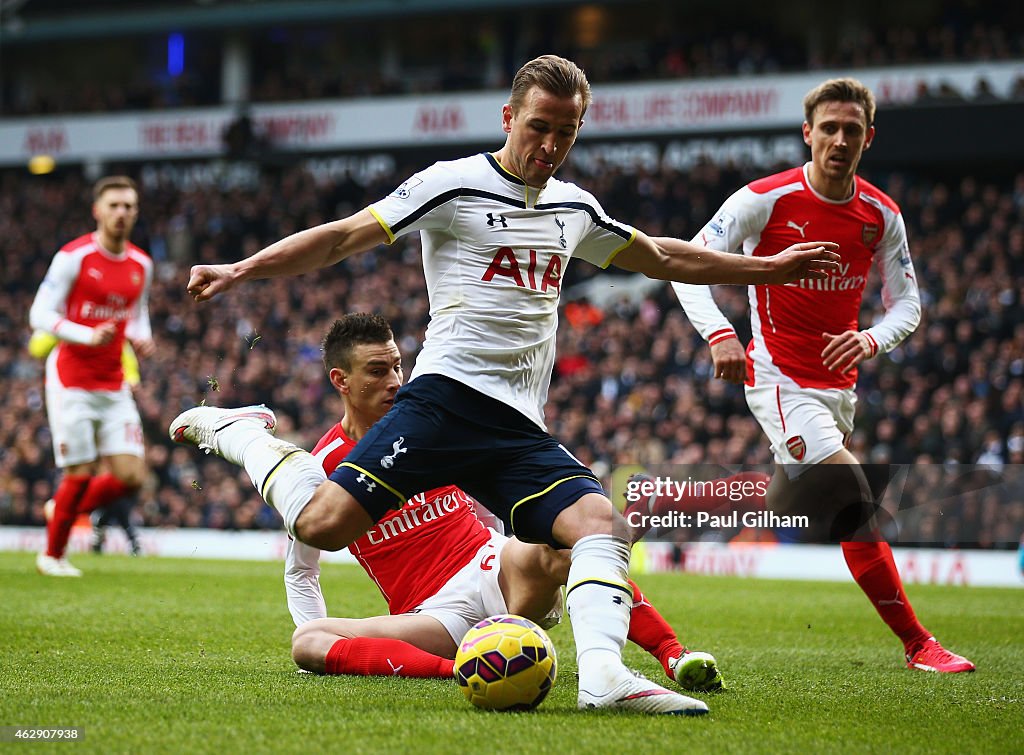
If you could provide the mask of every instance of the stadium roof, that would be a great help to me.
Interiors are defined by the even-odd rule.
[[[569,4],[577,0],[306,0],[298,3],[279,0],[153,0],[146,2],[135,0],[94,0],[86,5],[78,0],[0,0],[0,31],[4,43],[22,43],[188,29],[206,29],[300,23],[351,18],[366,18],[435,13],[495,10]]]

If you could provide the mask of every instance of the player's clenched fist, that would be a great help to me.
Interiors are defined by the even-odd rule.
[[[733,336],[714,343],[710,347],[714,370],[714,377],[736,384],[742,384],[746,379],[746,351],[737,338]]]
[[[117,332],[117,326],[112,322],[105,322],[96,326],[92,329],[91,346],[103,346],[111,342],[114,338]]]
[[[868,334],[857,331],[846,331],[840,334],[821,333],[827,344],[821,352],[822,362],[828,370],[842,373],[849,372],[860,362],[877,354],[877,349],[874,339]]]
[[[231,265],[227,264],[219,265],[198,265],[192,267],[187,289],[189,294],[198,302],[205,301],[231,288],[235,282],[235,276]]]

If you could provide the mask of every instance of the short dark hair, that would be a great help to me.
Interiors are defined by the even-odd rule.
[[[136,183],[132,178],[122,175],[114,175],[101,178],[94,184],[93,191],[93,202],[98,201],[107,190],[114,189],[130,189],[134,191],[138,194],[138,188]]]
[[[514,76],[508,105],[516,112],[523,103],[527,94],[532,87],[537,86],[543,90],[559,97],[572,97],[579,94],[582,102],[581,118],[585,113],[592,101],[591,89],[585,73],[578,65],[571,61],[555,55],[543,55],[524,64]]]
[[[810,91],[805,97],[803,102],[806,122],[813,127],[814,113],[818,105],[827,102],[850,102],[858,104],[863,108],[866,119],[866,127],[870,128],[873,124],[876,110],[876,102],[873,94],[868,87],[856,79],[847,77],[826,80]]]
[[[359,344],[383,344],[393,339],[393,333],[387,320],[382,315],[363,313],[349,313],[334,321],[321,342],[322,357],[325,368],[328,372],[337,367],[346,370],[351,370],[352,349]]]

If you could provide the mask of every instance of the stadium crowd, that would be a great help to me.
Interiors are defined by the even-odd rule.
[[[1010,60],[1024,56],[1024,40],[1008,35],[1004,25],[991,21],[956,19],[922,29],[905,26],[858,26],[850,33],[839,34],[833,44],[807,36],[803,38],[764,27],[735,28],[723,33],[717,23],[709,21],[672,25],[651,40],[647,29],[641,38],[631,40],[627,31],[611,28],[606,42],[589,48],[574,44],[567,38],[537,40],[521,57],[528,58],[554,48],[579,61],[594,81],[613,82],[659,79],[681,79],[934,63]],[[252,98],[263,101],[506,88],[516,66],[489,68],[472,62],[487,59],[487,52],[495,43],[493,33],[482,33],[472,42],[452,40],[443,60],[417,62],[413,54],[401,76],[383,77],[377,69],[353,77],[349,71],[356,62],[333,58],[350,45],[316,45],[317,54],[310,56],[305,45],[295,43],[281,48],[286,64],[275,58],[265,70],[257,65]],[[569,30],[572,24],[557,22],[553,27]],[[954,94],[971,98],[973,91]],[[938,95],[922,91],[922,98]]]
[[[265,102],[507,88],[518,61],[555,48],[579,62],[596,82],[699,78],[920,64],[1015,60],[1024,57],[1024,40],[998,12],[983,8],[949,14],[918,26],[887,22],[828,24],[811,31],[787,32],[777,25],[721,26],[721,19],[687,15],[685,23],[664,23],[652,40],[649,25],[634,31],[635,8],[625,4],[611,9],[599,42],[582,44],[574,38],[573,8],[556,8],[546,11],[543,36],[536,33],[537,22],[528,16],[500,24],[483,16],[472,34],[440,17],[423,17],[425,36],[438,41],[426,47],[417,43],[420,27],[398,31],[387,21],[355,25],[342,23],[273,28],[253,33],[251,40],[249,101]],[[7,115],[39,115],[69,112],[103,112],[217,105],[224,100],[220,67],[225,40],[211,33],[189,36],[188,65],[175,75],[168,74],[164,62],[145,50],[160,47],[161,39],[114,40],[103,58],[96,58],[93,41],[67,42],[55,53],[72,57],[75,69],[57,77],[47,62],[54,53],[49,47],[38,51],[10,48],[5,52],[11,72],[0,89],[0,111]],[[980,99],[996,96],[981,83],[977,91],[958,91],[947,85],[918,93],[921,100]],[[381,50],[396,49],[387,66],[381,66]],[[1024,97],[1023,80],[1009,96]],[[668,7],[660,10],[671,18],[679,10]],[[131,60],[148,60],[146,67],[127,63]]]
[[[201,401],[226,406],[266,402],[279,414],[279,434],[309,448],[341,412],[320,364],[319,340],[334,317],[346,311],[378,311],[391,321],[408,360],[417,352],[429,316],[416,239],[313,275],[258,283],[245,291],[197,307],[184,293],[189,265],[240,258],[297,229],[342,216],[389,192],[407,170],[369,182],[317,179],[303,167],[264,174],[250,186],[181,188],[160,180],[142,187],[142,213],[134,240],[152,253],[157,269],[150,305],[157,354],[142,364],[143,383],[136,390],[152,471],[136,515],[146,527],[277,528],[279,516],[256,495],[245,473],[170,444],[165,428],[172,415]],[[903,208],[924,302],[923,325],[900,349],[861,366],[859,416],[851,447],[863,461],[912,465],[900,506],[909,507],[900,541],[1015,548],[1024,529],[1024,290],[1024,173],[1003,180],[966,176],[950,179],[893,173],[872,176]],[[629,464],[769,465],[770,451],[738,388],[710,378],[709,351],[687,321],[667,284],[638,293],[624,276],[611,281],[623,296],[593,297],[594,291],[613,292],[596,275],[613,275],[576,262],[565,275],[558,361],[548,405],[548,427],[600,474]],[[90,229],[88,181],[73,172],[31,179],[12,173],[0,175],[0,261],[5,271],[0,309],[0,389],[6,397],[0,416],[0,524],[40,525],[57,477],[42,400],[42,365],[27,354],[27,310],[52,255],[61,244]],[[614,214],[652,233],[689,237],[729,192],[751,178],[743,169],[702,164],[685,175],[671,170],[629,173],[606,167],[586,176],[566,166],[570,177],[591,189]],[[745,340],[745,291],[721,286],[716,295]],[[866,322],[882,311],[875,280],[863,315]]]

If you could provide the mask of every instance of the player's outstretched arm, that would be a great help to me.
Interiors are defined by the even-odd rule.
[[[826,278],[837,270],[840,257],[835,251],[839,246],[832,242],[805,242],[793,245],[774,255],[763,257],[757,257],[719,252],[675,238],[658,238],[657,241],[638,231],[633,243],[613,258],[616,266],[657,279],[700,284],[783,284],[797,280]]]
[[[192,266],[187,292],[197,301],[206,301],[244,281],[286,276],[295,276],[334,264],[352,255],[366,251],[389,241],[387,233],[368,209],[364,209],[347,218],[323,224],[291,235],[267,247],[251,257],[229,264]]]

